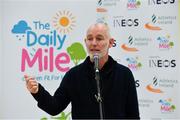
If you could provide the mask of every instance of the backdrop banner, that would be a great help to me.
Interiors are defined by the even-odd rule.
[[[107,23],[110,27],[112,35],[115,40],[114,46],[110,49],[110,54],[117,62],[130,68],[134,75],[137,89],[140,112],[141,119],[180,119],[179,102],[179,92],[180,88],[179,84],[180,76],[179,62],[180,44],[180,0],[5,0],[0,2],[0,27],[1,25],[0,34],[1,41],[0,48],[1,48],[0,55],[1,70],[0,79],[0,119],[71,119],[71,104],[61,113],[56,116],[51,116],[37,107],[37,103],[26,88],[23,76],[26,74],[33,76],[53,95],[55,91],[61,83],[63,77],[68,70],[84,61],[88,54],[85,47],[84,40],[86,34],[86,30],[90,24],[97,22]]]

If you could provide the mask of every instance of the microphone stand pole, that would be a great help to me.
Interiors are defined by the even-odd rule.
[[[102,100],[100,88],[100,76],[98,68],[96,68],[95,71],[95,77],[97,85],[97,95],[95,95],[95,97],[97,101],[99,104],[99,110],[100,116],[100,120],[103,120],[103,113],[102,104]]]

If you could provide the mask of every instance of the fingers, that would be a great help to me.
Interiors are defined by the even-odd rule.
[[[34,77],[25,75],[24,76],[26,82],[26,86],[28,90],[32,93],[37,93],[39,88],[38,86],[38,82],[36,81]]]

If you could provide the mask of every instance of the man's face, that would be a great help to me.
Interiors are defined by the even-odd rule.
[[[88,29],[86,38],[85,42],[87,49],[88,52],[91,58],[92,58],[92,57],[96,52],[100,57],[101,58],[105,56],[108,56],[108,49],[112,46],[113,42],[113,39],[110,38],[107,32],[106,27],[105,27],[102,25],[98,26],[93,26]]]

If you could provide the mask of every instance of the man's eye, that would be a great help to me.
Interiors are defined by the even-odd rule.
[[[92,41],[94,39],[92,38],[87,38],[88,41]]]
[[[99,41],[103,40],[103,38],[95,38]]]

